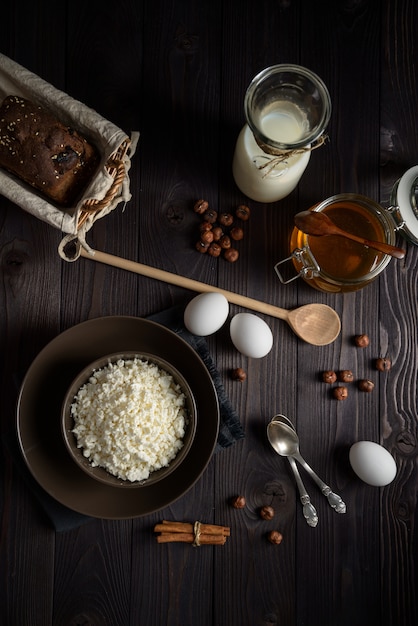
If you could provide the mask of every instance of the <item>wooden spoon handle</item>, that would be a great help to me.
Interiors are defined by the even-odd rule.
[[[208,284],[163,270],[159,269],[96,250],[90,253],[81,247],[81,256],[88,259],[129,271],[170,284],[182,287],[197,292],[217,292],[223,294],[229,302],[284,320],[288,321],[289,311],[230,291],[224,290]]]
[[[381,242],[377,242],[368,240],[364,240],[365,245],[374,249],[379,250],[389,255],[402,260],[405,256],[405,252],[403,249]]]
[[[367,239],[362,238],[350,233],[344,231],[339,234],[344,237],[348,238],[361,244],[396,258],[401,259],[405,257],[405,251],[402,249],[383,242],[372,241]]]

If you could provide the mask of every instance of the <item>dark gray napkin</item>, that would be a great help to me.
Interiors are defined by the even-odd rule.
[[[215,453],[231,445],[236,441],[244,437],[244,433],[238,416],[225,392],[220,376],[209,353],[206,340],[201,337],[197,337],[188,332],[183,325],[183,315],[184,307],[179,306],[148,317],[148,319],[159,323],[174,331],[192,346],[201,357],[212,377],[219,400],[220,414],[220,428]],[[94,518],[78,513],[61,504],[47,493],[32,476],[24,461],[19,448],[15,432],[8,432],[6,436],[6,444],[19,471],[32,492],[35,496],[57,532],[61,532],[75,529]]]
[[[34,478],[30,472],[23,458],[18,444],[16,431],[9,431],[5,436],[5,442],[6,446],[9,451],[14,463],[29,489],[38,501],[49,520],[57,532],[61,532],[74,529],[84,524],[93,518],[79,513],[63,505],[47,493]]]

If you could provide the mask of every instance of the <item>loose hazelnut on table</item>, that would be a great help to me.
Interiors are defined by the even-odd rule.
[[[207,209],[203,214],[202,216],[203,220],[213,224],[214,223],[216,222],[217,218],[218,215],[216,211],[212,209]]]
[[[275,514],[274,509],[270,506],[266,505],[260,508],[260,515],[262,519],[267,520],[267,521],[273,519]]]
[[[244,205],[239,205],[236,210],[235,214],[237,218],[243,221],[247,221],[250,217],[250,209],[248,206]]]
[[[207,210],[209,205],[208,202],[202,199],[198,199],[194,205],[194,212],[201,215]]]
[[[323,372],[322,378],[325,383],[332,384],[337,381],[337,375],[335,371],[331,370],[328,370]]]
[[[247,375],[243,368],[238,368],[232,369],[231,375],[232,379],[241,382],[245,381],[247,377]]]
[[[268,541],[273,544],[276,545],[280,544],[282,542],[283,538],[282,534],[278,531],[277,530],[273,530],[268,533],[267,536]]]
[[[213,226],[212,233],[213,231],[214,241],[220,241],[224,234],[223,229],[219,226]]]
[[[340,401],[345,400],[347,399],[348,395],[348,391],[347,387],[343,386],[339,386],[339,387],[334,388],[333,393],[334,398]]]
[[[199,226],[200,233],[201,232],[203,232],[212,230],[212,225],[211,223],[206,221],[202,221]]]
[[[213,233],[211,230],[207,230],[201,233],[201,241],[205,242],[203,243],[209,243],[210,245],[214,239]]]
[[[219,243],[223,250],[224,249],[229,249],[231,246],[231,240],[229,236],[228,235],[224,235],[220,238]]]
[[[341,382],[348,383],[352,382],[355,379],[351,370],[343,370],[339,372],[338,377],[338,378]]]
[[[246,500],[244,496],[239,495],[234,497],[231,502],[232,506],[237,509],[241,509],[245,507],[246,505]]]
[[[231,228],[230,235],[233,240],[238,241],[242,240],[244,236],[244,232],[242,228],[238,227]]]
[[[366,347],[368,346],[370,342],[369,339],[368,335],[364,334],[360,334],[355,336],[354,341],[356,346],[361,348]]]
[[[224,251],[224,257],[227,261],[232,263],[237,261],[239,257],[239,253],[237,249],[230,247],[230,248]]]
[[[392,368],[391,367],[391,360],[388,358],[383,358],[381,357],[376,360],[376,369],[380,371],[387,371]]]
[[[208,250],[208,254],[213,257],[219,257],[219,254],[220,256],[222,250],[220,245],[216,242],[212,242],[209,246]]]
[[[201,240],[196,243],[196,250],[201,253],[205,253],[208,252],[209,246],[211,244],[207,243],[206,243]]]
[[[359,390],[366,392],[370,392],[373,391],[374,387],[374,383],[372,381],[365,379],[364,380],[360,380],[358,384]]]
[[[232,225],[234,219],[231,213],[222,213],[219,217],[219,221],[221,225],[226,226],[228,227]]]

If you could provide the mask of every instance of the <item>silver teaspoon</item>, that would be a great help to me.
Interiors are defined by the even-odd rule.
[[[338,513],[346,513],[346,506],[341,497],[332,491],[330,487],[323,482],[315,472],[308,464],[301,455],[299,449],[299,438],[290,420],[286,416],[278,415],[273,418],[269,425],[269,439],[272,446],[281,456],[292,457],[300,463],[311,476],[319,487],[322,493],[326,496],[331,507]]]
[[[303,508],[303,514],[309,526],[316,527],[318,520],[318,516],[315,508],[312,503],[301,478],[295,459],[291,456],[281,454],[276,447],[276,437],[271,438],[273,434],[271,427],[273,423],[272,421],[267,428],[268,439],[274,450],[283,456],[287,456],[289,463],[294,475],[299,492],[301,501]]]
[[[303,508],[303,514],[308,525],[312,527],[316,527],[318,523],[318,516],[315,508],[312,504],[309,496],[304,485],[297,467],[296,462],[293,457],[288,457],[288,460],[293,471],[298,488],[300,496],[300,500],[302,504]]]

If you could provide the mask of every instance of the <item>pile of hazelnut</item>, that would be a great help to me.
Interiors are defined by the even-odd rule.
[[[239,253],[235,246],[237,242],[241,241],[244,236],[244,231],[241,225],[235,223],[236,218],[240,222],[246,222],[250,217],[250,210],[248,206],[244,205],[239,205],[235,211],[235,216],[231,213],[227,212],[219,213],[214,210],[209,208],[209,204],[206,200],[200,199],[194,204],[194,212],[201,216],[201,222],[199,227],[200,233],[200,238],[197,242],[195,247],[201,253],[206,253],[213,257],[217,257],[222,256],[227,261],[232,263],[238,261]]]
[[[260,518],[266,521],[270,521],[274,519],[275,515],[275,512],[272,506],[268,505],[264,505],[258,510]],[[281,532],[277,530],[271,530],[267,533],[266,537],[269,542],[275,545],[279,545],[282,541],[283,537]],[[239,495],[232,498],[231,503],[234,509],[244,509],[246,506],[246,501],[245,496]]]
[[[333,397],[338,400],[345,400],[348,396],[348,387],[345,385],[354,381],[354,376],[352,370],[343,370],[337,373],[333,370],[327,370],[322,373],[322,381],[328,384],[333,384],[338,381],[345,384],[334,387],[332,391]],[[386,357],[378,357],[375,361],[376,370],[383,372],[388,371],[391,367],[391,360]],[[368,392],[373,391],[375,385],[371,379],[361,379],[357,382],[359,391]],[[368,346],[370,342],[368,336],[364,334],[354,336],[354,342],[357,347],[364,348]]]

